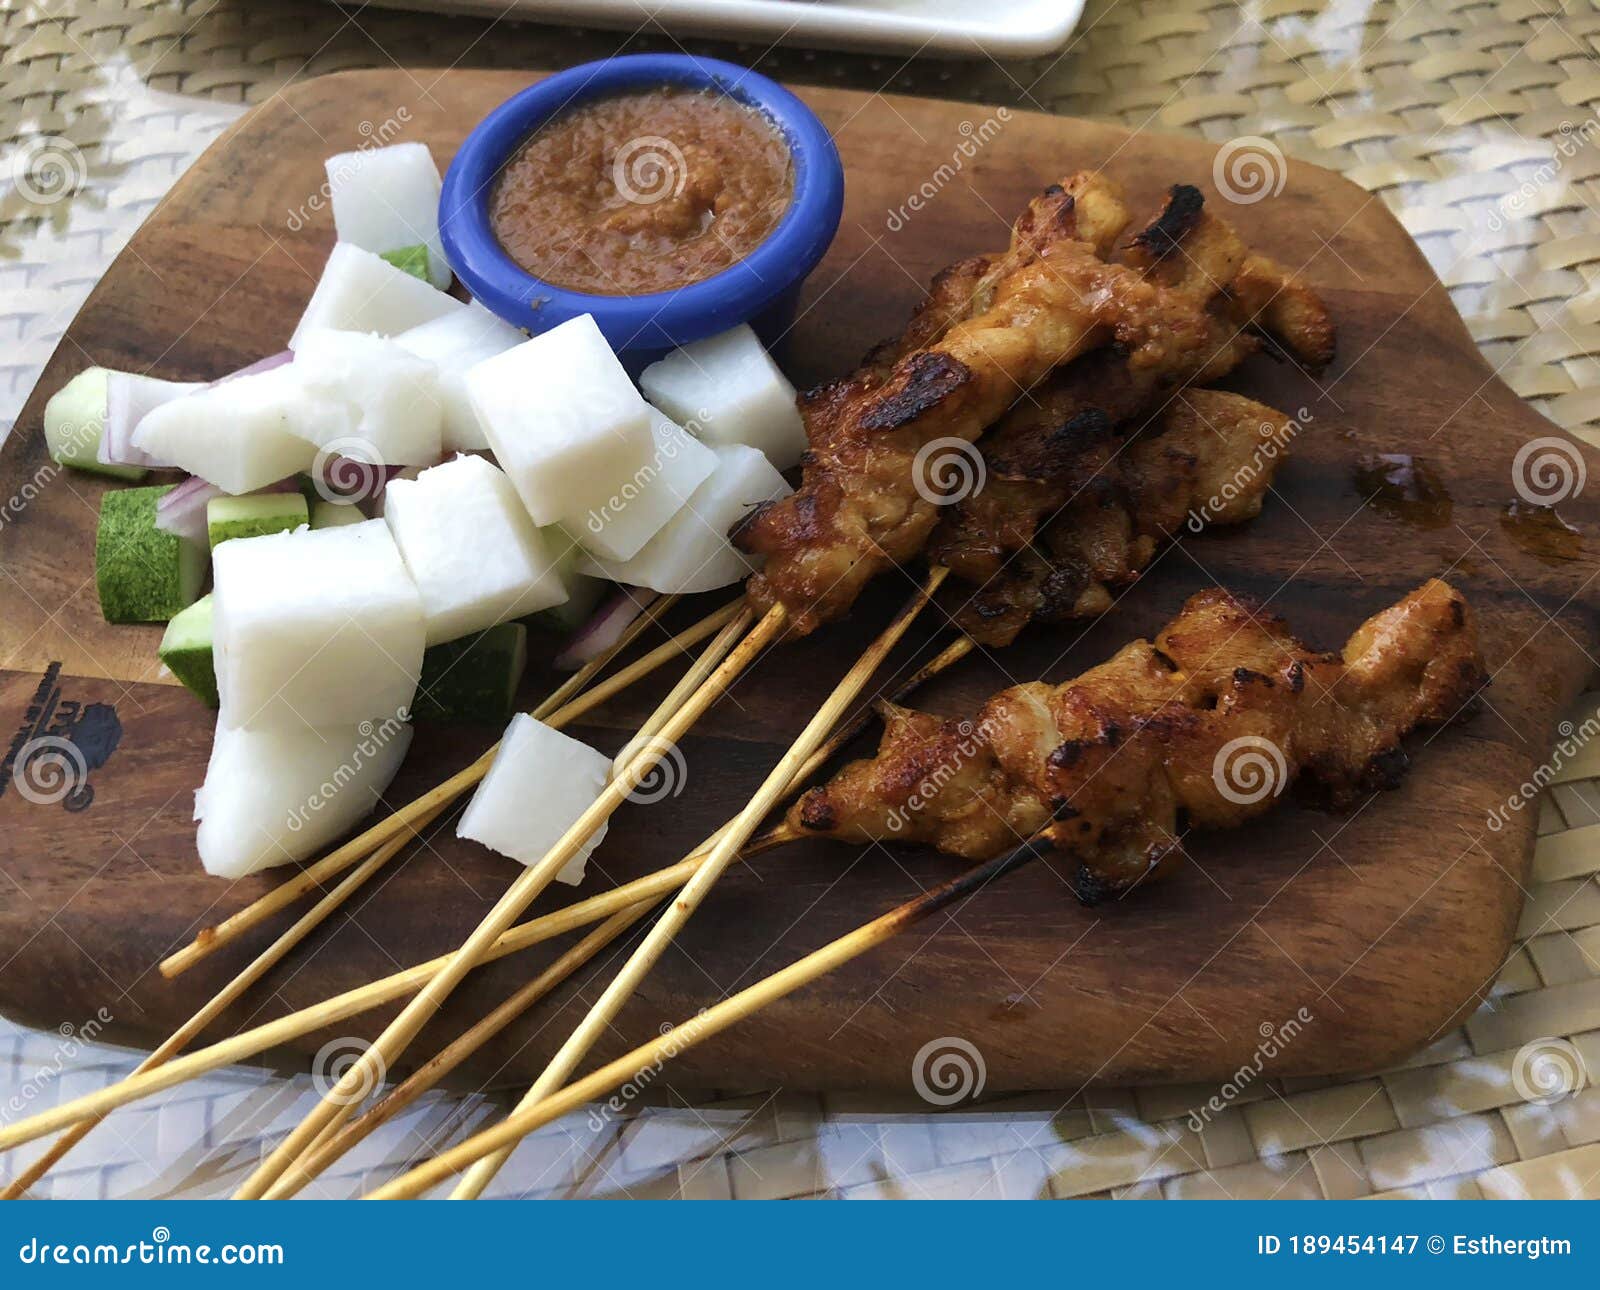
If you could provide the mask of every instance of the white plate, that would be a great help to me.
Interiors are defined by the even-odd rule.
[[[986,55],[998,58],[1018,58],[1050,53],[1062,47],[1079,20],[1085,0],[375,0],[384,6],[585,24],[638,31],[654,25],[674,33],[917,54]]]

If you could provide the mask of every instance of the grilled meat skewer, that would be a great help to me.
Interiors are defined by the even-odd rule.
[[[1332,358],[1333,328],[1316,293],[1248,249],[1227,222],[1205,211],[1198,189],[1174,186],[1161,213],[1134,238],[1123,258],[1151,281],[1202,310],[1208,337],[1198,349],[1169,353],[1161,363],[1134,365],[1113,346],[1087,354],[1054,373],[1030,398],[1022,399],[980,442],[986,465],[983,487],[945,510],[927,548],[930,561],[949,567],[957,578],[982,588],[979,600],[1025,603],[1049,566],[1048,543],[1034,543],[1047,526],[1056,525],[1087,482],[1070,442],[1079,433],[1101,438],[1106,427],[1132,423],[1180,386],[1218,381],[1258,348],[1257,328],[1271,335],[1272,344],[1314,367]],[[1018,618],[1008,637],[990,632],[987,643],[1006,644],[1026,622]]]
[[[1098,410],[1081,413],[1038,446],[1039,465],[1053,489],[1067,496],[1041,534],[1034,531],[1034,512],[1025,506],[990,512],[998,531],[980,534],[963,527],[965,540],[984,546],[957,554],[947,546],[939,554],[954,569],[1005,560],[1004,570],[976,589],[959,592],[952,612],[958,626],[979,643],[992,648],[1006,646],[1032,621],[1054,622],[1098,616],[1113,605],[1115,590],[1133,583],[1162,547],[1185,531],[1241,523],[1256,516],[1296,433],[1296,423],[1282,413],[1240,395],[1196,388],[1185,392],[1138,434],[1126,437]]]
[[[864,378],[859,386],[809,406],[803,484],[793,496],[754,510],[732,535],[743,551],[768,557],[764,568],[747,582],[748,596],[759,612],[781,602],[790,612],[789,630],[801,635],[844,613],[873,575],[920,552],[939,513],[915,473],[917,452],[939,438],[971,442],[1002,414],[1015,397],[1079,354],[1113,340],[1125,347],[1132,367],[1160,364],[1206,343],[1204,320],[1184,300],[1143,279],[1133,269],[1101,260],[1094,237],[1125,218],[1108,180],[1081,175],[1033,200],[1014,230],[1011,249],[982,275],[971,315],[951,324],[936,343],[896,359],[887,376]]]
[[[1446,722],[1460,712],[1486,679],[1473,616],[1464,598],[1443,581],[1431,580],[1359,627],[1340,652],[1318,653],[1297,640],[1280,620],[1221,589],[1196,594],[1154,640],[1134,641],[1106,662],[1061,685],[1035,682],[1001,691],[970,720],[947,719],[890,704],[880,705],[886,727],[876,756],[850,764],[794,803],[787,824],[799,832],[853,842],[893,839],[928,843],[947,853],[978,859],[999,855],[1032,837],[1047,839],[1064,859],[1074,891],[1089,904],[1170,870],[1180,856],[1183,827],[1232,828],[1267,810],[1290,782],[1302,776],[1319,784],[1334,804],[1347,804],[1358,792],[1395,786],[1409,763],[1399,741],[1418,725]]]

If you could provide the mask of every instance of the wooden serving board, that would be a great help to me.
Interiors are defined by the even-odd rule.
[[[994,659],[971,659],[921,696],[927,706],[962,712],[1007,682],[1070,675],[1158,626],[1192,593],[1215,582],[1261,597],[1313,642],[1336,647],[1358,622],[1434,573],[1447,575],[1477,607],[1495,683],[1475,721],[1410,741],[1415,765],[1404,786],[1339,817],[1293,801],[1239,832],[1191,838],[1192,863],[1172,881],[1096,910],[1080,908],[1048,866],[1035,865],[679,1060],[670,1078],[695,1087],[909,1087],[914,1056],[932,1039],[957,1036],[978,1047],[991,1089],[1124,1081],[1219,1081],[1253,1060],[1264,1031],[1300,1017],[1271,1074],[1341,1073],[1380,1066],[1427,1042],[1474,1007],[1499,969],[1516,925],[1533,841],[1534,810],[1513,811],[1497,831],[1485,823],[1543,760],[1559,715],[1588,679],[1596,610],[1593,488],[1559,506],[1578,533],[1562,543],[1505,519],[1518,449],[1553,435],[1590,469],[1598,464],[1495,380],[1420,253],[1380,202],[1329,172],[1293,164],[1278,196],[1225,208],[1254,244],[1302,272],[1324,292],[1339,323],[1341,358],[1319,381],[1260,357],[1235,384],[1306,422],[1262,518],[1241,530],[1192,539],[1164,557],[1112,616],[1086,627],[1036,628]],[[190,809],[207,760],[212,716],[156,671],[158,629],[103,624],[91,576],[98,482],[50,471],[39,426],[46,397],[91,361],[176,378],[210,378],[284,346],[334,237],[328,212],[313,208],[325,156],[379,136],[426,140],[443,164],[476,120],[531,78],[514,72],[337,74],[289,89],[243,119],[198,161],[118,258],[73,324],[4,451],[1,525],[0,718],[24,738],[54,721],[90,753],[92,800],[42,806],[0,791],[0,1008],[44,1028],[109,1012],[110,1034],[147,1045],[166,1035],[277,932],[280,922],[170,984],[154,970],[162,956],[282,879],[282,872],[230,885],[204,876],[194,855]],[[847,370],[870,343],[896,330],[933,272],[953,258],[1004,244],[1008,220],[1040,186],[1081,167],[1108,167],[1144,210],[1175,180],[1212,188],[1213,147],[1202,141],[951,103],[801,90],[837,136],[849,177],[846,217],[781,358],[798,385]],[[817,843],[779,850],[731,873],[602,1043],[595,1059],[608,1058],[960,869],[928,851]],[[619,812],[585,890],[673,862],[737,809],[911,583],[890,575],[847,622],[770,653],[685,741],[687,777],[680,796]],[[509,862],[456,840],[446,826],[271,974],[215,1033],[278,1015],[457,946],[516,874]],[[461,1077],[473,1083],[530,1079],[563,1038],[598,985],[589,972],[486,1049]],[[545,947],[477,972],[411,1052],[421,1058],[494,1005],[560,948]],[[423,728],[391,798],[406,800],[476,756],[494,732]],[[1431,506],[1374,499],[1356,464],[1371,453],[1414,453],[1443,489]],[[611,703],[581,736],[614,750],[673,679],[663,675]],[[912,632],[897,667],[946,638],[931,621]],[[389,1008],[341,1028],[370,1038],[393,1013]],[[318,1033],[285,1056],[300,1065],[334,1035]],[[538,665],[526,684],[530,704],[554,682]],[[718,601],[682,606],[683,623]]]

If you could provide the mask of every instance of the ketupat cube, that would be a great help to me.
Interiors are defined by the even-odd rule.
[[[474,301],[462,309],[394,336],[395,343],[437,366],[440,393],[444,404],[443,447],[446,452],[487,450],[490,445],[468,396],[465,381],[466,373],[477,364],[515,347],[526,340],[528,336]]]
[[[580,531],[589,513],[603,508],[648,461],[652,447],[647,407],[591,317],[583,314],[473,367],[465,378],[467,391],[493,452],[538,526],[563,522],[571,532]]]
[[[422,675],[415,698],[413,715],[416,720],[467,721],[502,727],[514,713],[516,694],[527,663],[527,627],[521,623],[503,623],[482,633],[428,647],[423,656]]]
[[[423,602],[428,643],[433,646],[559,604],[567,598],[557,568],[557,556],[529,518],[505,473],[478,456],[462,456],[422,472],[415,480],[394,479],[385,490],[384,516]]]
[[[304,332],[314,329],[332,329],[371,332],[388,337],[465,307],[463,303],[383,260],[379,255],[346,241],[334,245],[317,285],[288,345],[295,350]]]
[[[611,760],[599,752],[525,714],[518,714],[506,729],[494,760],[458,823],[457,836],[478,842],[525,865],[537,864],[601,793],[609,775]],[[581,882],[587,859],[601,842],[608,828],[604,823],[557,875],[557,880],[574,885]]]
[[[328,411],[319,417],[302,419],[292,427],[293,433],[326,452],[336,452],[368,464],[410,465],[437,462],[442,448],[443,404],[436,367],[387,338],[360,332],[308,328],[297,335],[295,361],[287,368],[306,392]]]
[[[443,252],[437,219],[442,177],[428,147],[420,142],[406,142],[375,148],[364,148],[330,157],[325,162],[334,221],[338,238],[389,258],[394,252],[421,244],[423,272],[418,275],[442,290],[450,285],[452,274]]]
[[[212,625],[212,597],[208,594],[173,616],[169,622],[159,647],[159,657],[178,680],[208,707],[215,709],[219,705],[213,654]]]
[[[384,521],[376,520],[323,530],[306,529],[223,543],[214,553],[213,614],[216,668],[223,725],[255,729],[353,726],[408,710],[420,673],[424,639],[423,604]]]
[[[357,727],[261,731],[233,729],[218,723],[205,781],[194,797],[198,853],[205,871],[215,876],[234,879],[269,868],[310,858],[370,813],[400,766],[412,738],[411,726],[391,718]]]
[[[288,531],[309,523],[309,512],[305,497],[297,493],[258,494],[239,497],[225,496],[211,498],[206,507],[208,543],[212,549],[227,540],[260,536],[270,533]]]
[[[157,407],[142,418],[132,435],[133,445],[156,458],[204,479],[231,494],[246,494],[311,467],[316,449],[296,432],[303,424],[324,422],[337,414],[337,406],[318,399],[305,388],[293,363],[255,374],[233,377]]]
[[[108,622],[166,621],[197,600],[204,577],[206,565],[205,551],[198,545],[156,527],[156,508],[159,498],[174,486],[164,485],[110,490],[102,497],[96,544],[96,581],[103,615]]]
[[[626,560],[637,554],[683,507],[718,466],[714,452],[655,409],[650,409],[653,448],[649,461],[599,510],[589,512],[581,529],[573,531],[583,546],[605,559]]]
[[[710,590],[741,580],[753,566],[728,540],[728,531],[756,505],[788,495],[791,489],[764,455],[751,447],[735,445],[714,448],[718,461],[717,470],[698,488],[688,504],[629,561],[609,561],[590,556],[579,559],[578,570],[613,581],[672,594],[691,594]]]
[[[761,449],[778,470],[787,470],[797,464],[808,445],[793,386],[780,371],[749,326],[742,325],[675,351],[643,370],[639,381],[649,402],[709,444],[721,446],[741,444]]]

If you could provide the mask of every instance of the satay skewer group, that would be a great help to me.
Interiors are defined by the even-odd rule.
[[[809,394],[801,403],[810,442],[799,491],[748,516],[734,537],[765,564],[700,661],[649,724],[654,735],[678,739],[768,646],[844,615],[875,576],[928,551],[932,576],[851,671],[745,809],[698,854],[665,872],[688,882],[508,1125],[531,1125],[598,1077],[560,1091],[591,1043],[680,930],[850,704],[949,571],[968,585],[953,601],[964,636],[938,656],[947,665],[974,645],[1005,645],[1029,622],[1098,615],[1183,530],[1242,521],[1258,512],[1298,423],[1241,396],[1189,388],[1221,378],[1262,345],[1313,370],[1332,357],[1333,328],[1316,293],[1248,246],[1188,188],[1174,187],[1156,218],[1127,238],[1128,213],[1110,180],[1083,173],[1045,191],[1018,219],[1008,249],[951,266],[900,338],[877,348],[854,375]],[[1171,867],[1185,825],[1227,827],[1251,815],[1201,772],[1234,742],[1260,739],[1278,751],[1284,783],[1299,773],[1346,794],[1397,771],[1401,735],[1462,708],[1483,676],[1469,609],[1449,586],[1430,582],[1353,635],[1342,655],[1317,655],[1243,601],[1220,592],[1194,599],[1154,642],[1137,642],[1073,683],[1013,687],[965,725],[887,705],[881,750],[806,795],[768,842],[804,834],[918,841],[986,862],[952,889],[961,893],[1008,870],[1004,853],[1022,838],[1054,848],[1080,897],[1122,893]],[[364,1062],[381,1075],[468,970],[498,953],[510,926],[566,856],[615,809],[658,745],[648,744],[550,856],[522,876],[458,953],[445,959]],[[360,1063],[248,1181],[241,1195],[290,1195],[359,1134],[336,1132],[352,1110],[338,1096],[372,1074]],[[733,1020],[889,936],[954,895],[898,910],[713,1011]],[[950,506],[921,487],[916,471],[924,450],[945,441],[976,446],[988,469],[984,488]],[[642,913],[642,904],[600,903],[614,919],[494,1014],[502,1025]],[[481,1162],[457,1194],[478,1194],[517,1135],[503,1126],[487,1150],[449,1158]],[[458,1061],[489,1024],[451,1048]]]

